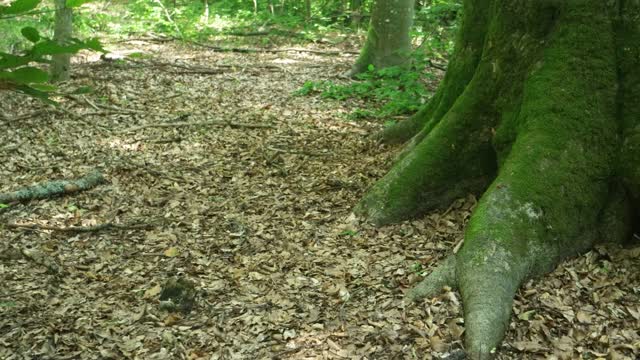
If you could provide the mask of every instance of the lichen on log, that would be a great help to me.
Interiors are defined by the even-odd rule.
[[[16,202],[25,202],[30,200],[51,198],[57,196],[72,194],[90,189],[106,182],[106,180],[100,171],[95,170],[82,177],[71,180],[56,180],[26,187],[16,191],[0,194],[0,203],[6,204]]]

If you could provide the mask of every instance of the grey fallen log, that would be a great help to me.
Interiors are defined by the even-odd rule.
[[[23,188],[17,191],[0,194],[0,203],[23,202],[35,199],[41,199],[50,198],[56,196],[70,194],[90,189],[107,181],[99,171],[95,170],[84,176],[74,180],[57,180]]]

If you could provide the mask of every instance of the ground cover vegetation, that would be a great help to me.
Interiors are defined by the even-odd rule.
[[[498,0],[352,1],[55,1],[20,0],[0,3],[0,229],[0,359],[57,358],[242,359],[246,358],[489,359],[634,359],[640,356],[640,253],[635,245],[640,178],[637,137],[640,10],[635,2],[560,1],[525,3]]]

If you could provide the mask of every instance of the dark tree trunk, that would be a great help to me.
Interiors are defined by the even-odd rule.
[[[413,299],[435,295],[445,284],[459,288],[463,298],[466,329],[466,351],[471,359],[488,359],[502,339],[510,318],[513,296],[523,281],[549,271],[564,258],[583,252],[602,240],[620,241],[630,238],[632,225],[637,222],[640,193],[640,5],[637,1],[561,0],[522,1],[492,0],[466,0],[460,32],[446,76],[430,103],[410,120],[396,125],[381,134],[382,141],[403,142],[411,139],[398,162],[385,177],[373,186],[354,210],[369,221],[380,225],[403,220],[444,205],[469,192],[483,195],[466,228],[464,245],[407,296]]]

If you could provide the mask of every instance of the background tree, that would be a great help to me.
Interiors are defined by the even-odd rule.
[[[400,221],[444,205],[469,192],[483,194],[468,224],[462,249],[442,262],[423,283],[408,294],[413,299],[435,295],[445,284],[459,288],[464,304],[466,349],[471,359],[489,359],[503,337],[510,318],[512,303],[516,290],[526,280],[549,271],[565,258],[587,250],[600,240],[622,241],[630,238],[633,224],[639,224],[640,185],[640,6],[637,2],[584,0],[517,2],[502,0],[465,0],[460,30],[446,76],[432,99],[415,117],[384,132],[381,139],[391,142],[403,141],[413,136],[397,163],[384,178],[374,185],[356,207],[356,213],[378,225]]]
[[[55,0],[55,21],[54,40],[61,46],[67,45],[72,36],[72,29],[73,25],[72,18],[72,8],[67,7],[66,0]],[[60,53],[52,56],[52,61],[50,70],[51,74],[51,81],[54,82],[68,80],[69,78],[71,53]]]
[[[373,65],[376,69],[394,66],[405,66],[409,64],[411,49],[411,38],[409,32],[412,25],[414,12],[414,0],[379,0],[374,3],[366,41],[361,50],[359,57],[353,67],[350,74],[354,75],[366,71],[369,65]]]

